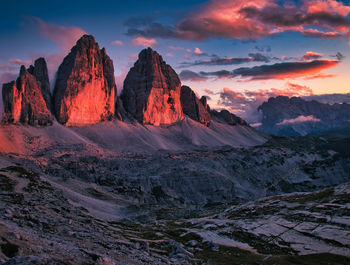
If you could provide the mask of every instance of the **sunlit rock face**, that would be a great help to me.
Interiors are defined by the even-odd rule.
[[[36,80],[40,82],[41,84],[41,90],[48,109],[51,111],[53,110],[52,107],[52,100],[50,90],[50,86],[48,74],[47,66],[46,62],[44,58],[41,57],[34,61],[34,66],[31,65],[28,69],[28,72],[34,76],[35,76]]]
[[[164,125],[173,123],[183,119],[183,115],[180,100],[181,83],[177,74],[171,67],[164,62],[161,56],[150,48],[148,48],[141,51],[138,59],[134,65],[130,70],[124,82],[124,87],[121,97],[125,108],[135,119],[144,124]]]
[[[51,125],[53,121],[53,117],[48,107],[42,92],[42,84],[23,66],[21,66],[19,77],[14,81],[3,85],[2,92],[4,106],[3,121],[5,123],[22,123],[37,126],[42,126]],[[50,94],[48,94],[48,99],[50,99]]]
[[[190,87],[186,86],[182,86],[181,89],[181,94],[180,98],[182,107],[184,113],[192,119],[201,123],[207,126],[209,125],[211,121],[211,117],[209,112],[207,110],[207,105],[206,100],[202,99],[201,100],[197,97],[195,93]],[[204,102],[205,106],[203,104]]]
[[[98,122],[113,119],[115,113],[116,89],[114,74],[113,62],[106,53],[105,49],[100,49],[93,36],[85,35],[78,40],[76,45],[72,48],[70,53],[65,57],[57,72],[57,77],[54,92],[54,110],[58,121],[67,126],[80,126],[98,123]]]

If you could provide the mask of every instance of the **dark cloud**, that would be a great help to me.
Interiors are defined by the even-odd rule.
[[[217,65],[233,65],[251,62],[269,62],[272,58],[261,53],[249,53],[248,56],[250,57],[242,58],[233,58],[229,57],[221,58],[215,55],[212,56],[212,59],[208,60],[201,60],[193,62],[183,62],[182,65],[184,67],[189,66],[206,65],[204,66]]]
[[[253,6],[249,7],[241,8],[240,13],[244,14],[246,18],[255,19],[266,24],[283,27],[292,27],[306,25],[323,25],[325,24],[333,26],[346,26],[350,25],[350,23],[347,18],[339,14],[332,13],[326,12],[304,13],[295,9],[286,8],[277,6],[275,7],[268,7],[261,9],[260,9]]]
[[[165,38],[163,39],[172,38],[177,38],[177,34],[172,27],[165,26],[159,23],[150,23],[152,24],[144,25],[141,27],[132,27],[127,30],[126,35],[129,36],[141,36],[151,38]]]
[[[325,60],[317,60],[305,62],[288,62],[278,63],[271,65],[264,65],[252,67],[253,68],[244,67],[236,69],[230,72],[230,71],[223,70],[214,72],[199,72],[203,76],[211,76],[221,78],[230,78],[239,77],[248,78],[252,80],[279,79],[292,78],[304,76],[313,75],[325,69],[338,65],[339,61],[331,60],[323,59]]]
[[[207,78],[202,76],[195,72],[188,70],[184,70],[180,72],[179,76],[182,82],[183,81],[196,81],[198,82],[207,80]]]

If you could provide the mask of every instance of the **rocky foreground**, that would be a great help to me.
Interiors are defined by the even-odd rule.
[[[273,137],[265,144],[251,148],[226,148],[148,153],[114,153],[92,145],[77,144],[56,146],[29,154],[2,154],[0,162],[0,263],[5,264],[348,264],[350,260],[350,177],[348,139],[316,137],[299,139]]]

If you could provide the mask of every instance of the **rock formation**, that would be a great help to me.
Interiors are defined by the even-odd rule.
[[[248,126],[248,123],[241,118],[233,114],[226,110],[222,110],[219,112],[215,110],[211,110],[210,112],[212,119],[218,122],[230,124],[228,125],[244,125]]]
[[[183,119],[183,115],[180,100],[181,83],[177,74],[171,67],[164,62],[161,56],[150,48],[148,48],[141,51],[138,59],[134,65],[130,70],[124,82],[124,87],[121,97],[125,108],[135,119],[144,124],[163,125],[173,123]]]
[[[203,124],[207,126],[209,125],[211,121],[211,117],[209,112],[207,110],[207,106],[206,99],[205,97],[200,100],[197,97],[195,93],[190,87],[186,86],[182,86],[181,89],[181,95],[180,97],[183,113],[190,117],[190,118]],[[205,106],[203,104],[204,102]]]
[[[50,86],[48,74],[47,66],[46,62],[44,58],[41,57],[34,61],[34,66],[31,65],[28,69],[29,73],[35,76],[36,80],[40,82],[41,84],[41,88],[42,94],[46,103],[47,107],[50,111],[53,111],[52,106],[52,100],[50,90]]]
[[[202,96],[200,100],[205,109],[210,113],[210,108],[208,104],[207,103],[207,97],[203,96]]]
[[[44,81],[44,76],[45,70],[47,73],[46,64],[40,63],[41,59],[40,58],[39,65],[44,68],[35,69],[36,66],[29,68],[29,72],[24,66],[21,66],[19,77],[14,81],[3,85],[2,92],[4,107],[3,122],[8,123],[22,123],[37,126],[51,125],[53,121],[53,118],[51,113],[47,106],[47,102],[42,92],[43,86],[46,90],[46,83],[43,84],[33,75],[30,72],[38,74],[40,80],[42,76]],[[50,98],[50,94],[48,89],[48,97],[48,101]]]
[[[113,63],[106,53],[105,49],[100,49],[93,36],[87,35],[83,35],[77,42],[70,52],[64,59],[57,72],[57,78],[54,91],[54,109],[56,117],[59,122],[68,126],[79,126],[97,123],[101,121],[113,119],[115,112],[116,90]]]

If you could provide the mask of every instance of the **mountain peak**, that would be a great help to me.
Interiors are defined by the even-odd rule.
[[[49,109],[44,95],[42,89],[42,81],[37,73],[46,72],[47,73],[46,63],[40,66],[45,67],[42,69],[35,69],[41,61],[40,59],[34,66],[31,66],[28,71],[23,64],[20,68],[19,76],[15,82],[13,81],[3,85],[2,91],[4,107],[3,122],[8,123],[18,123],[18,122],[31,125],[40,126],[51,125],[53,120],[51,113]]]
[[[183,118],[183,114],[180,101],[181,82],[178,76],[171,66],[167,65],[160,55],[151,48],[146,48],[140,52],[138,59],[130,70],[124,82],[124,88],[121,96],[126,110],[137,120],[142,123],[147,124],[159,125],[164,124],[170,124],[178,121]]]
[[[77,42],[68,55],[64,59],[57,72],[57,78],[54,91],[54,105],[56,117],[59,122],[68,126],[78,126],[98,123],[101,121],[113,119],[115,111],[116,86],[115,84],[113,63],[106,53],[105,49],[100,50],[98,43],[96,43],[94,37],[90,35],[83,35]]]

